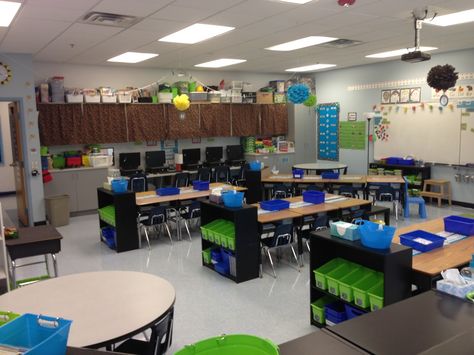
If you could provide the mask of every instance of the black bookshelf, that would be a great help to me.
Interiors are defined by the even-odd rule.
[[[99,209],[108,205],[115,205],[115,224],[116,236],[116,252],[123,252],[139,248],[137,222],[136,205],[135,192],[116,193],[103,188],[97,188],[98,200],[98,207]],[[101,219],[99,217],[100,225],[100,229],[110,225]]]
[[[257,208],[254,206],[245,205],[241,208],[228,208],[222,205],[216,204],[211,202],[203,201],[201,204],[201,225],[205,225],[217,219],[224,219],[233,222],[235,226],[235,248],[234,252],[236,263],[236,273],[235,277],[228,275],[228,278],[238,283],[250,280],[259,277],[259,262],[260,248],[257,224]],[[207,240],[202,239],[202,250],[215,246],[219,246]],[[203,262],[204,266],[211,267]]]
[[[424,184],[424,181],[431,178],[431,166],[412,166],[396,165],[392,165],[380,163],[370,163],[370,168],[372,169],[383,168],[389,170],[395,170],[397,169],[402,171],[402,176],[413,175],[421,175],[421,185],[408,184],[411,187],[419,188],[421,190]]]
[[[329,295],[360,310],[369,311],[371,310],[359,307],[352,302],[348,302],[339,297],[332,295],[325,290],[316,287],[313,271],[333,259],[339,257],[347,260],[356,263],[384,274],[384,306],[398,302],[411,296],[412,249],[401,245],[392,243],[390,249],[384,250],[373,249],[362,246],[360,241],[354,242],[331,236],[329,230],[312,232],[310,236],[311,249],[310,256],[310,278],[311,282],[310,293],[310,304],[323,296]],[[311,315],[312,310],[310,305],[310,314],[311,324],[320,327],[325,326],[314,321]]]
[[[263,192],[261,180],[261,171],[257,171],[245,170],[244,174],[245,184],[247,190],[245,193],[247,203],[250,204],[256,203],[262,201],[263,197]]]

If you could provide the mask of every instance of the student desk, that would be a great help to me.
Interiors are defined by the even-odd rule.
[[[62,235],[52,226],[46,225],[44,226],[40,226],[21,228],[18,229],[18,238],[14,239],[7,239],[5,242],[11,266],[10,266],[13,288],[16,288],[17,284],[16,275],[16,268],[41,263],[45,263],[48,276],[50,276],[49,273],[48,260],[47,255],[51,254],[53,262],[54,272],[56,278],[58,275],[56,255],[61,249],[61,243]],[[18,266],[16,264],[17,259],[36,256],[39,256],[44,254],[45,262],[34,262]]]
[[[344,172],[348,171],[347,170],[347,166],[348,165],[335,162],[318,162],[314,163],[311,163],[297,164],[293,166],[293,169],[303,169],[307,173],[311,171],[315,171],[316,173],[317,174],[321,172],[337,170],[341,170]]]
[[[468,264],[474,253],[474,241],[472,236],[429,252],[419,254],[413,257],[414,282],[422,292],[431,289],[433,280],[444,270],[450,268],[456,268]],[[438,218],[433,220],[397,229],[393,241],[395,243],[400,243],[399,237],[401,234],[420,229],[429,232],[436,233],[444,230],[444,223],[443,218]]]
[[[368,175],[366,178],[366,188],[365,197],[368,198],[370,190],[370,186],[373,184],[395,184],[399,186],[398,190],[399,192],[399,201],[402,202],[404,197],[404,187],[405,181],[402,176],[392,175]]]
[[[337,325],[333,327],[328,327],[327,330],[372,354],[383,355],[394,355],[435,354],[437,347],[447,342],[452,342],[451,350],[443,354],[472,354],[474,341],[471,337],[471,346],[455,352],[454,347],[457,342],[456,338],[473,329],[474,323],[474,304],[447,294],[433,291],[429,291],[383,308],[376,312],[370,312],[365,315]]]
[[[175,300],[175,291],[173,286],[166,280],[150,274],[126,271],[103,271],[97,272],[79,273],[47,280],[21,288],[0,296],[0,309],[5,309],[21,314],[26,313],[41,314],[60,317],[73,321],[70,330],[68,341],[68,346],[98,348],[108,346],[129,338],[144,331],[164,317],[173,309]]]

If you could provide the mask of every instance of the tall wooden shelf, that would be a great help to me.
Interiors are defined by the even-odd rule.
[[[310,258],[310,278],[311,282],[310,293],[310,304],[323,296],[330,294],[327,291],[317,288],[315,282],[313,271],[333,259],[339,257],[366,267],[384,274],[384,306],[386,306],[400,301],[411,296],[412,249],[401,245],[392,243],[390,249],[384,250],[373,249],[364,247],[359,240],[354,242],[331,236],[329,230],[312,232],[310,238],[311,247]],[[325,326],[314,321],[311,315],[311,305],[310,307],[310,314],[311,324],[318,327]],[[351,302],[346,302],[339,297],[333,296],[336,299],[349,304],[354,307],[362,309]]]
[[[118,253],[131,250],[138,249],[139,245],[138,238],[135,192],[116,193],[103,188],[97,188],[98,202],[98,209],[110,205],[114,205],[115,209],[115,226],[112,226],[99,218],[100,224],[100,229],[109,226],[114,227],[116,231],[116,250]]]
[[[259,277],[260,249],[259,237],[257,231],[257,208],[254,206],[245,205],[241,208],[230,208],[210,202],[204,201],[201,204],[201,225],[205,225],[217,219],[223,219],[233,222],[235,226],[235,250],[233,251],[236,261],[236,277],[230,275],[227,277],[238,283],[250,280]],[[202,250],[212,247],[218,247],[217,245],[207,240],[202,239]]]

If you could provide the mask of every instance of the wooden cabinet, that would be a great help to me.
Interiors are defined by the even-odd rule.
[[[261,108],[261,135],[269,135],[286,134],[288,130],[288,110],[286,104],[269,104],[263,105],[262,103]]]
[[[93,169],[83,168],[85,169],[55,171],[51,172],[53,179],[52,181],[44,185],[44,192],[46,197],[61,195],[69,195],[69,208],[71,213],[97,209],[97,194],[96,189],[101,186],[106,179],[107,175],[107,168]]]
[[[166,139],[168,132],[165,111],[165,105],[163,104],[155,105],[157,104],[128,104],[126,107],[126,112],[128,135],[128,141],[132,142],[135,141],[157,141]]]
[[[231,104],[200,104],[200,131],[202,137],[226,137],[231,135]]]
[[[260,105],[252,104],[238,104],[234,105],[231,105],[232,125],[232,136],[238,137],[247,136],[255,136],[260,134]]]
[[[180,139],[197,137],[201,137],[199,109],[199,105],[191,105],[189,109],[184,112],[184,116],[181,118],[181,112],[176,109],[173,105],[169,104],[166,107],[166,111],[168,127],[168,139]]]

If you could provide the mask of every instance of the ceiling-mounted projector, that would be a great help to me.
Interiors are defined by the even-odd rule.
[[[431,55],[427,53],[419,51],[414,51],[409,53],[408,53],[401,56],[401,60],[405,62],[414,63],[422,62],[423,61],[427,61],[431,59]]]
[[[401,60],[405,62],[412,63],[416,63],[430,60],[432,55],[420,51],[420,33],[422,26],[422,21],[427,17],[428,13],[428,9],[426,8],[422,10],[415,9],[412,14],[413,14],[415,31],[415,50],[401,56]]]

